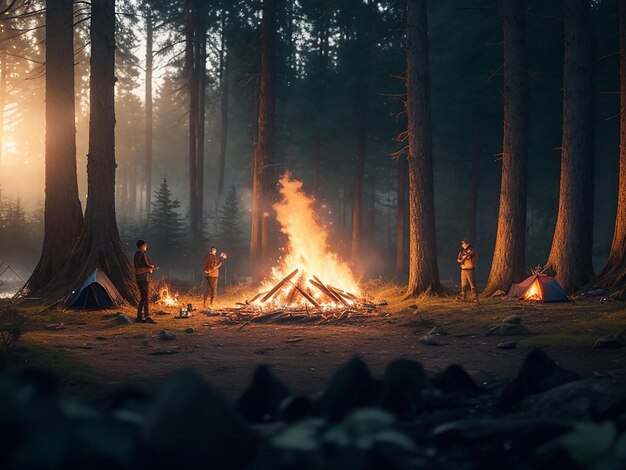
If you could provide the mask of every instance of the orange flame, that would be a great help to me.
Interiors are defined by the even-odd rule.
[[[338,303],[330,301],[324,294],[309,283],[315,275],[326,285],[359,296],[360,290],[357,282],[347,264],[329,249],[327,230],[316,220],[313,205],[315,200],[302,191],[303,182],[292,179],[287,171],[279,181],[281,198],[273,207],[282,232],[287,235],[288,243],[279,266],[273,268],[270,278],[263,283],[262,290],[268,290],[297,268],[299,273],[272,298],[272,303],[280,305],[292,305],[305,302],[303,297],[294,293],[294,284],[303,289],[324,307],[340,307]]]
[[[176,306],[180,304],[180,302],[178,298],[178,294],[171,293],[169,287],[166,283],[160,291],[159,303],[166,305],[164,306],[172,307]]]
[[[542,294],[538,278],[537,280],[533,281],[531,285],[526,291],[523,296],[525,300],[542,300]]]

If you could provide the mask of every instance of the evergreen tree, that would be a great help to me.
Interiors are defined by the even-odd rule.
[[[221,248],[228,253],[239,254],[243,253],[243,242],[238,195],[235,187],[232,185],[222,207],[219,211],[218,218],[218,226],[216,232],[217,238]]]
[[[182,217],[177,211],[180,206],[180,201],[172,198],[172,193],[168,185],[167,178],[164,176],[159,189],[154,192],[154,198],[150,215],[150,240],[152,244],[157,246],[163,254],[165,247],[171,248],[180,245],[184,237],[184,227]]]

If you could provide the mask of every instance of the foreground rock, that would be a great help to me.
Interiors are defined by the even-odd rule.
[[[626,346],[626,338],[623,333],[617,333],[619,334],[609,335],[601,337],[594,343],[593,348],[598,349],[617,349],[622,348]]]
[[[116,324],[119,325],[130,325],[134,323],[131,317],[125,314],[121,313],[117,315],[116,320]]]
[[[522,325],[522,319],[520,315],[514,314],[504,319],[502,323],[491,328],[485,333],[485,336],[515,336],[530,335],[533,333]]]

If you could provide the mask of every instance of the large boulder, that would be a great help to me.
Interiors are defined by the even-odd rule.
[[[147,450],[147,460],[143,466],[147,468],[243,468],[251,462],[257,445],[257,439],[248,428],[246,423],[229,402],[193,372],[184,371],[170,377],[160,390],[146,415],[142,428],[142,432]]]
[[[574,372],[564,369],[559,366],[540,348],[534,348],[525,359],[516,378],[507,386],[502,395],[500,404],[503,409],[509,409],[529,395],[538,394],[567,383],[580,380],[580,376]]]
[[[383,407],[401,417],[406,417],[418,410],[420,403],[420,397],[422,392],[432,387],[424,369],[419,362],[405,359],[398,359],[389,364],[385,372],[382,403]]]
[[[446,394],[457,394],[474,396],[479,394],[481,391],[478,386],[464,369],[464,368],[458,365],[452,365],[444,369],[446,370],[434,379],[434,386]]]
[[[376,400],[375,387],[374,381],[370,372],[366,364],[359,357],[355,357],[339,370],[331,380],[326,390],[318,403],[317,410],[319,414],[326,416],[332,421],[340,420],[350,412],[356,408],[370,406],[374,404]]]
[[[259,423],[275,419],[277,416],[281,402],[289,395],[288,389],[280,382],[276,379],[267,366],[263,365],[258,367],[255,371],[252,382],[237,401],[235,405],[244,418],[253,423]]]
[[[536,416],[548,416],[572,419],[589,419],[600,421],[621,415],[626,411],[626,377],[600,377],[599,378],[585,379],[567,383],[540,394],[529,395],[522,400],[520,408],[523,412]]]

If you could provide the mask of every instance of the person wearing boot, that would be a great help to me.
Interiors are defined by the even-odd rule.
[[[216,247],[212,246],[210,249],[210,253],[204,258],[204,272],[207,283],[207,287],[204,294],[203,304],[203,308],[206,308],[207,299],[209,299],[211,308],[217,293],[219,275],[219,269],[223,263],[222,259],[226,259],[226,255],[223,253],[218,256]]]
[[[147,254],[148,243],[143,240],[138,240],[136,244],[138,249],[134,256],[134,263],[135,275],[140,294],[140,300],[138,305],[136,322],[141,323],[157,323],[150,317],[149,306],[150,278],[155,267],[151,262]]]
[[[478,304],[478,294],[475,281],[474,273],[477,263],[477,254],[475,248],[469,244],[469,240],[464,238],[461,242],[461,250],[458,255],[457,262],[460,266],[461,272],[461,291],[460,300],[466,300],[466,291],[468,287],[470,288],[474,303]]]

